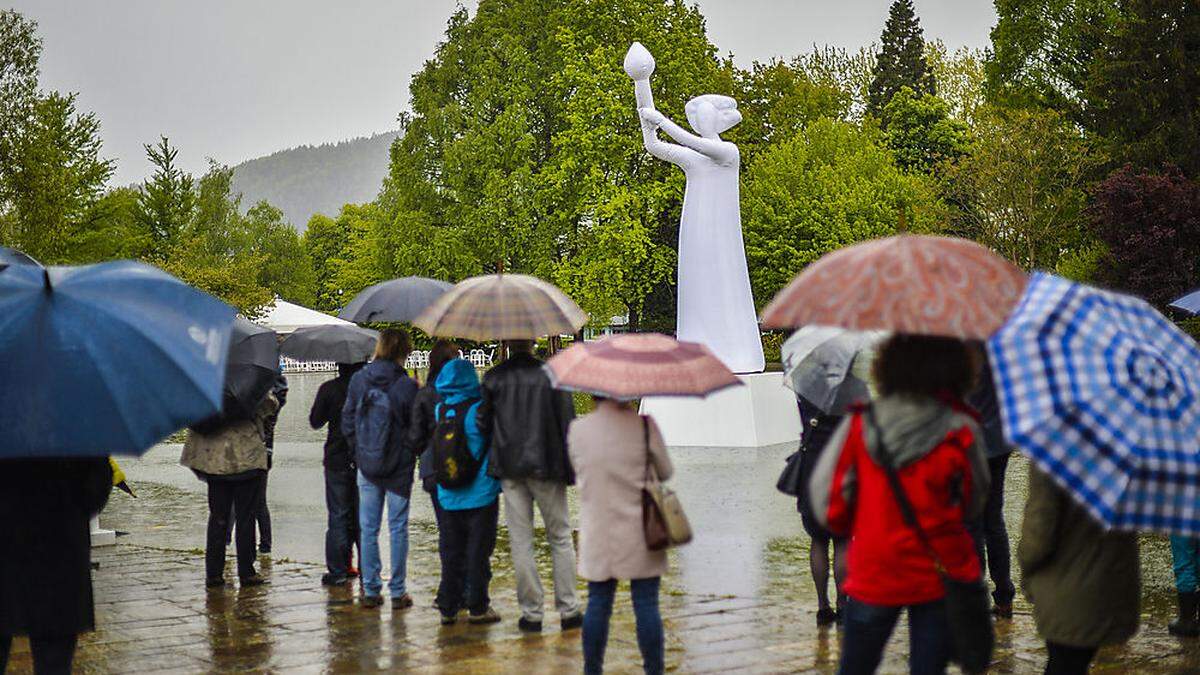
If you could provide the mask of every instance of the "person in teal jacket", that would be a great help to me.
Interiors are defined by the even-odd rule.
[[[466,403],[464,425],[469,450],[474,457],[483,461],[473,481],[464,487],[450,489],[439,484],[437,489],[443,515],[439,530],[439,551],[441,562],[441,580],[436,600],[444,626],[455,623],[463,602],[465,585],[469,624],[497,623],[502,618],[491,608],[488,590],[491,575],[490,558],[495,548],[498,519],[498,499],[501,489],[499,481],[488,475],[488,441],[481,432],[477,419],[481,391],[479,379],[473,365],[462,359],[454,359],[444,365],[434,385],[442,400],[435,409],[436,420],[453,418]]]

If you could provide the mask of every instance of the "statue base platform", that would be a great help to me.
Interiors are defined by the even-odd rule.
[[[92,547],[115,545],[116,541],[116,535],[115,531],[101,528],[99,522],[98,516],[92,518],[90,522],[90,534]]]
[[[739,374],[744,386],[725,389],[704,399],[677,397],[650,397],[642,399],[640,412],[654,417],[668,446],[717,447],[760,447],[796,442],[800,439],[801,424],[794,393],[783,385],[783,373]]]

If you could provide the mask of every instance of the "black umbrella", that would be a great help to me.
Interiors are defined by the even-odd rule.
[[[253,418],[258,405],[271,389],[279,373],[279,354],[277,334],[273,331],[237,316],[232,326],[224,384],[222,413],[192,426],[198,431],[209,433],[230,420]]]
[[[7,265],[31,265],[40,266],[40,263],[28,255],[16,249],[4,247],[0,247],[0,268]]]
[[[280,350],[283,355],[302,361],[331,361],[339,363],[357,363],[367,361],[374,351],[378,335],[377,331],[350,324],[339,324],[302,327],[290,334],[280,345]]]
[[[340,318],[358,323],[377,322],[411,322],[426,308],[442,295],[453,287],[451,283],[420,277],[405,277],[375,284],[361,291],[339,313]]]

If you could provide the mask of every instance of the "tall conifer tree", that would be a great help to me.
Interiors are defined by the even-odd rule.
[[[925,44],[922,31],[911,0],[895,0],[891,6],[888,19],[881,37],[881,45],[869,90],[867,112],[879,117],[890,100],[905,85],[918,95],[937,93],[934,75],[925,57]]]

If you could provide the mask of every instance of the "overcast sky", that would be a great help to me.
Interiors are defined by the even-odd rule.
[[[101,121],[106,155],[117,159],[116,185],[140,181],[150,169],[141,147],[164,133],[180,148],[180,161],[190,171],[203,172],[207,156],[231,164],[293,146],[340,140],[395,128],[396,114],[406,106],[408,78],[430,57],[456,2],[450,0],[110,0],[15,0],[15,8],[38,22],[44,44],[41,81],[43,88],[78,92],[81,109],[96,111]],[[711,37],[722,54],[732,52],[740,64],[794,54],[818,43],[857,48],[878,39],[890,0],[699,0]],[[914,0],[927,38],[940,38],[951,47],[985,47],[996,17],[990,0]]]

